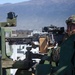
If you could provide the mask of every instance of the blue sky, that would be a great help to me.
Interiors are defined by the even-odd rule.
[[[16,3],[24,1],[30,1],[28,0],[1,0],[0,3],[0,4],[9,3]]]

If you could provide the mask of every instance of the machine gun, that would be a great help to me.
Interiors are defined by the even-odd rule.
[[[60,34],[64,33],[64,27],[59,27],[52,25],[45,27],[42,28],[42,32],[46,32],[51,33],[49,32]]]

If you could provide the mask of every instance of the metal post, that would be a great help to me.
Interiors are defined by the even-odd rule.
[[[0,75],[2,75],[2,60],[1,62],[2,58],[2,55],[0,53]]]

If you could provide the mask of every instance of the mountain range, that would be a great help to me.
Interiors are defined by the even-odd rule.
[[[5,21],[6,21],[7,14],[6,16],[6,14],[11,11],[16,13],[18,15],[17,20],[17,24],[16,29],[34,29],[38,30],[42,29],[42,27],[51,25],[51,24],[53,25],[62,27],[62,26],[66,28],[66,22],[65,24],[66,19],[72,15],[74,15],[75,13],[75,1],[73,0],[29,0],[31,1],[26,1],[18,3],[13,4],[11,3],[0,4],[0,22]]]

